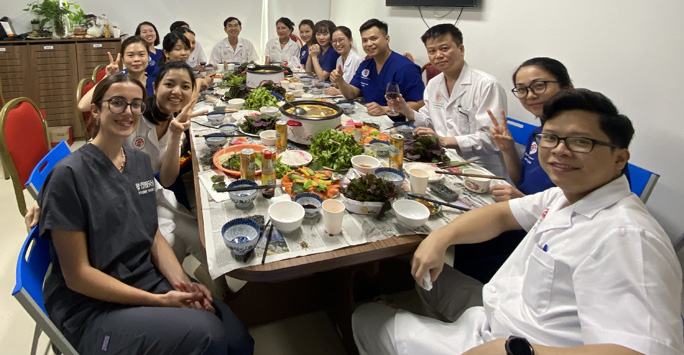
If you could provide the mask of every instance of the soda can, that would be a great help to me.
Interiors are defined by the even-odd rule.
[[[277,121],[275,126],[276,134],[276,152],[279,154],[283,153],[287,147],[287,128],[288,130],[287,122],[284,120]]]
[[[404,136],[400,134],[392,134],[390,136],[389,161],[390,167],[401,171],[403,167],[403,154],[404,140]]]
[[[254,149],[246,148],[241,151],[240,156],[240,163],[241,178],[250,180],[254,181],[255,177],[256,167],[255,159],[256,155]]]

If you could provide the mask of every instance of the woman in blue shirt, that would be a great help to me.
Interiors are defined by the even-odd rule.
[[[309,54],[309,45],[313,43],[311,43],[314,25],[313,21],[309,19],[305,19],[300,22],[299,27],[299,34],[300,38],[304,44],[300,49],[300,64],[305,67]]]
[[[143,38],[147,43],[149,58],[148,65],[145,71],[147,75],[146,87],[152,87],[156,77],[159,68],[158,61],[162,58],[163,54],[162,50],[154,47],[160,44],[160,36],[155,26],[151,22],[145,21],[137,26],[135,33],[135,35]]]
[[[310,50],[309,57],[306,64],[306,71],[311,72],[316,74],[318,80],[328,80],[330,73],[335,69],[335,65],[340,54],[335,51],[331,44],[331,40],[332,34],[335,30],[336,26],[332,21],[324,20],[315,24],[314,31],[317,44],[310,45]]]

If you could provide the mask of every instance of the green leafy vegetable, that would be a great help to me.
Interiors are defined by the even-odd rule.
[[[433,136],[423,135],[411,140],[406,140],[404,147],[404,156],[408,159],[418,161],[435,163],[448,162],[449,158],[445,153],[445,149],[441,147],[437,138]]]
[[[271,130],[275,129],[275,125],[278,118],[274,116],[263,114],[254,116],[250,115],[246,115],[244,123],[239,124],[239,127],[243,132],[253,134],[258,134],[265,130]]]
[[[222,163],[222,167],[229,170],[240,171],[241,167],[240,162],[240,154],[235,153],[226,162]],[[261,152],[255,152],[255,163],[258,171],[260,170],[262,165],[262,158],[263,156]]]
[[[212,185],[212,187],[214,190],[223,189],[227,187],[227,186],[225,182],[221,181],[222,182],[217,182]]]
[[[225,177],[224,175],[215,175],[211,176],[211,181],[214,183],[220,182],[224,181]]]
[[[258,110],[262,107],[267,106],[277,106],[278,100],[271,94],[269,90],[263,87],[258,87],[253,90],[249,95],[245,101],[244,108],[248,110]]]
[[[343,189],[343,192],[346,197],[351,199],[363,202],[380,202],[387,201],[397,196],[397,191],[394,184],[377,177],[372,174],[368,174],[359,178],[351,180],[347,187]]]
[[[287,164],[281,163],[281,159],[279,156],[276,161],[276,177],[277,179],[281,179],[284,175],[293,170]]]
[[[352,136],[341,131],[332,129],[328,129],[319,133],[312,138],[309,152],[312,156],[317,165],[320,164],[335,170],[342,170],[351,168],[351,157],[361,154],[364,149],[356,142]]]

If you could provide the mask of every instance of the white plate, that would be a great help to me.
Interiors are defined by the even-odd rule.
[[[437,174],[436,171],[440,169],[433,165],[421,162],[412,162],[408,163],[405,163],[403,167],[404,171],[408,173],[408,171],[414,168],[419,168],[424,170],[428,172],[428,181],[433,182],[441,180],[444,176],[441,174]],[[407,178],[408,181],[408,175]]]
[[[309,164],[312,160],[311,154],[305,151],[299,150],[287,150],[279,155],[281,163],[285,164],[291,167],[298,167],[303,166]],[[301,160],[304,163],[296,163],[295,159]]]
[[[255,113],[259,114],[259,112],[258,111],[250,110],[240,110],[232,114],[233,122],[231,123],[241,123],[245,120],[245,116],[249,114]]]

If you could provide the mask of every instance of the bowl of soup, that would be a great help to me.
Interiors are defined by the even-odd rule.
[[[288,123],[288,139],[296,143],[310,145],[312,137],[321,132],[327,129],[338,127],[341,123],[341,119],[342,111],[339,106],[327,102],[312,100],[299,100],[294,102],[285,104],[280,107],[281,117]],[[306,114],[295,114],[294,111],[297,107],[304,109]]]

